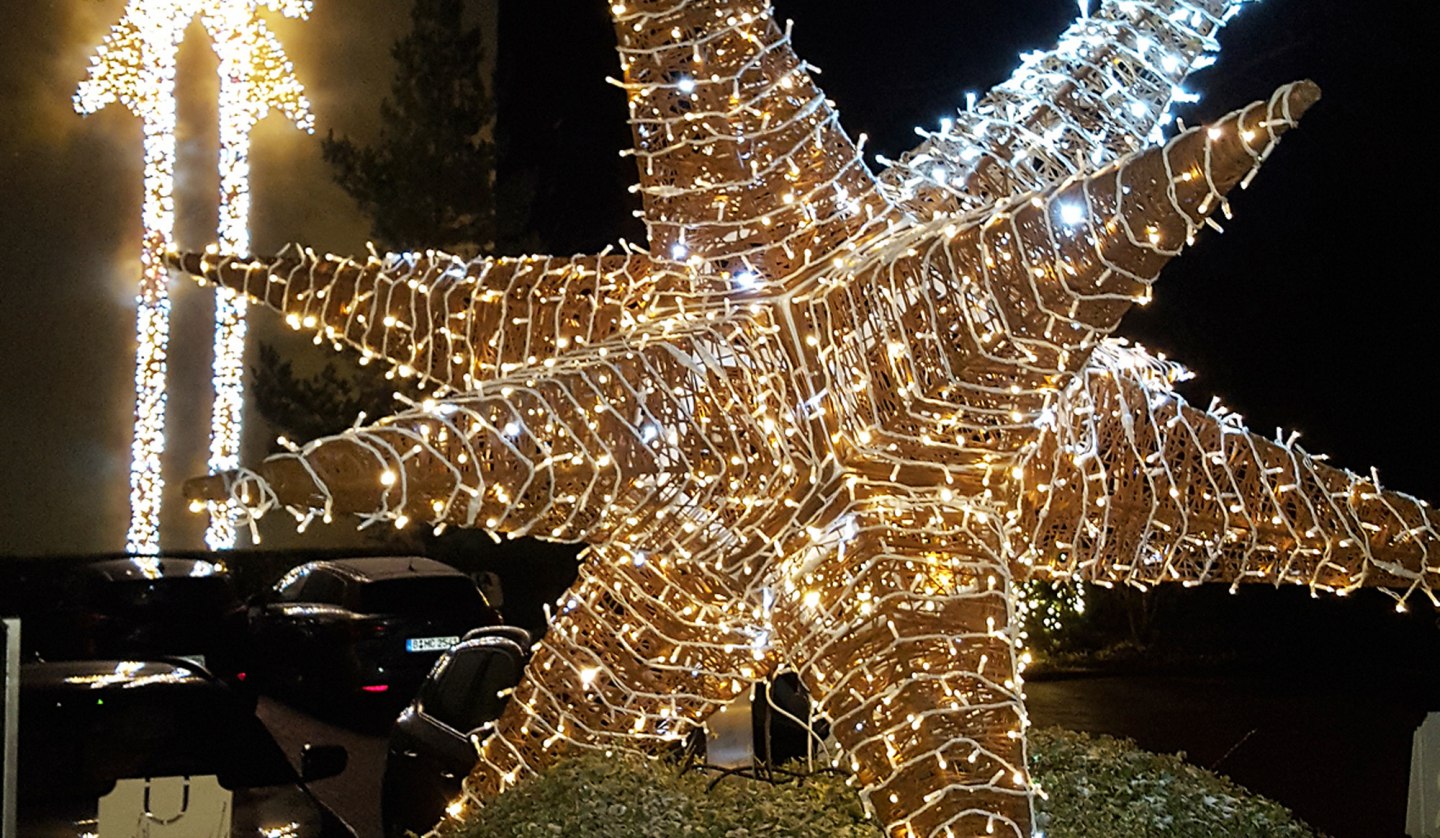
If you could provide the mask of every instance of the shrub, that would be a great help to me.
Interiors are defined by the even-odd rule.
[[[768,835],[795,838],[881,838],[878,826],[866,818],[858,797],[839,777],[822,773],[797,783],[773,785],[737,777],[725,778],[706,793],[712,777],[692,772],[682,775],[672,766],[631,757],[588,755],[562,761],[543,776],[524,781],[465,823],[447,822],[441,832],[446,838],[555,838],[562,835],[592,838],[757,838]],[[1049,729],[1035,731],[1031,738],[1033,772],[1048,798],[1041,801],[1039,816],[1049,838],[1113,838],[1117,836],[1194,838],[1315,836],[1314,832],[1277,803],[1252,795],[1224,778],[1184,763],[1180,757],[1145,753],[1127,741]]]
[[[1185,763],[1182,755],[1160,755],[1138,749],[1131,741],[1102,736],[1097,737],[1052,728],[1035,730],[1030,737],[1032,772],[1046,795],[1039,805],[1049,838],[1113,838],[1117,836],[1146,836],[1184,838],[1298,838],[1317,834],[1281,805],[1251,793],[1222,776]]]

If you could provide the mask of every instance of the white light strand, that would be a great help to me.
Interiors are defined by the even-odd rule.
[[[160,551],[159,520],[163,487],[161,462],[165,446],[167,348],[169,336],[170,303],[167,286],[168,273],[162,256],[173,247],[176,103],[174,93],[176,58],[185,27],[198,8],[196,0],[185,2],[132,0],[121,20],[115,25],[91,61],[88,78],[80,83],[74,100],[77,111],[86,115],[117,101],[142,119],[144,156],[142,220],[141,280],[137,300],[137,337],[135,379],[135,422],[131,453],[130,521],[126,538],[126,551],[150,555]]]
[[[1082,15],[1061,37],[1054,50],[1026,54],[1014,74],[979,101],[943,121],[940,132],[917,130],[927,139],[879,175],[894,200],[923,216],[977,210],[996,198],[1035,190],[1069,175],[1099,167],[1162,138],[1162,130],[1171,123],[1171,103],[1195,99],[1181,87],[1189,73],[1213,64],[1217,33],[1249,0],[1104,0],[1094,14],[1085,14],[1089,0],[1079,0]]]

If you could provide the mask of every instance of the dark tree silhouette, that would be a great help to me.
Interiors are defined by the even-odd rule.
[[[370,146],[330,133],[321,146],[336,181],[370,218],[372,238],[385,251],[434,248],[466,256],[488,253],[531,253],[546,250],[541,240],[528,229],[536,179],[534,172],[508,168],[503,178],[495,175],[504,139],[496,140],[494,103],[483,73],[484,56],[480,29],[464,25],[465,0],[414,0],[411,31],[391,48],[397,65],[389,96],[382,102],[380,135]],[[296,375],[290,360],[273,347],[262,344],[253,374],[256,409],[280,431],[299,442],[337,433],[352,425],[361,410],[373,418],[395,411],[394,390],[418,398],[413,380],[385,378],[379,365],[360,367],[351,353],[330,360],[313,376]],[[577,547],[520,539],[496,545],[483,533],[451,530],[439,535],[422,529],[411,546],[471,573],[492,572],[502,580],[505,618],[540,635],[546,627],[544,607],[558,598],[575,579]],[[396,539],[393,528],[378,528],[377,538]]]
[[[397,66],[389,96],[380,104],[381,126],[377,140],[368,146],[332,133],[322,142],[323,157],[332,166],[336,182],[355,200],[370,219],[375,242],[390,250],[436,248],[468,256],[529,245],[523,236],[532,186],[527,178],[510,178],[497,186],[493,99],[483,74],[484,51],[479,27],[464,25],[465,0],[416,0],[411,14],[412,30],[391,47]]]
[[[398,406],[393,394],[397,391],[408,394],[407,381],[386,378],[384,369],[374,366],[361,366],[346,359],[329,359],[317,373],[307,376],[295,374],[291,360],[270,344],[262,343],[259,348],[257,364],[251,367],[253,383],[251,393],[257,409],[278,431],[293,440],[301,442],[338,433],[351,426],[362,412],[372,419],[394,412]]]
[[[464,25],[465,0],[414,0],[411,30],[391,47],[397,65],[389,96],[381,103],[381,130],[373,145],[330,134],[322,143],[324,158],[331,165],[334,178],[370,219],[372,237],[387,250],[434,248],[469,256],[504,246],[528,246],[522,233],[532,190],[529,178],[515,178],[512,186],[496,189],[493,101],[485,79],[481,29]],[[301,442],[348,428],[362,410],[372,418],[395,411],[393,392],[408,382],[382,376],[383,369],[359,366],[353,354],[329,360],[312,376],[295,375],[290,353],[262,343],[258,363],[251,368],[256,409],[279,431]]]

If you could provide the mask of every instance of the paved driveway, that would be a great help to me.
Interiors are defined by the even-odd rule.
[[[315,783],[312,788],[322,801],[354,828],[358,838],[381,838],[380,795],[386,750],[386,737],[363,733],[327,722],[277,700],[262,695],[256,712],[293,762],[298,762],[299,751],[306,743],[344,745],[349,755],[347,769],[342,775]]]

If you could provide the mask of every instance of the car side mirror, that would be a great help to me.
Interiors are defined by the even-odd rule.
[[[300,770],[301,780],[307,783],[338,776],[344,772],[348,764],[348,753],[342,745],[322,745],[318,746],[307,744],[301,750]]]

